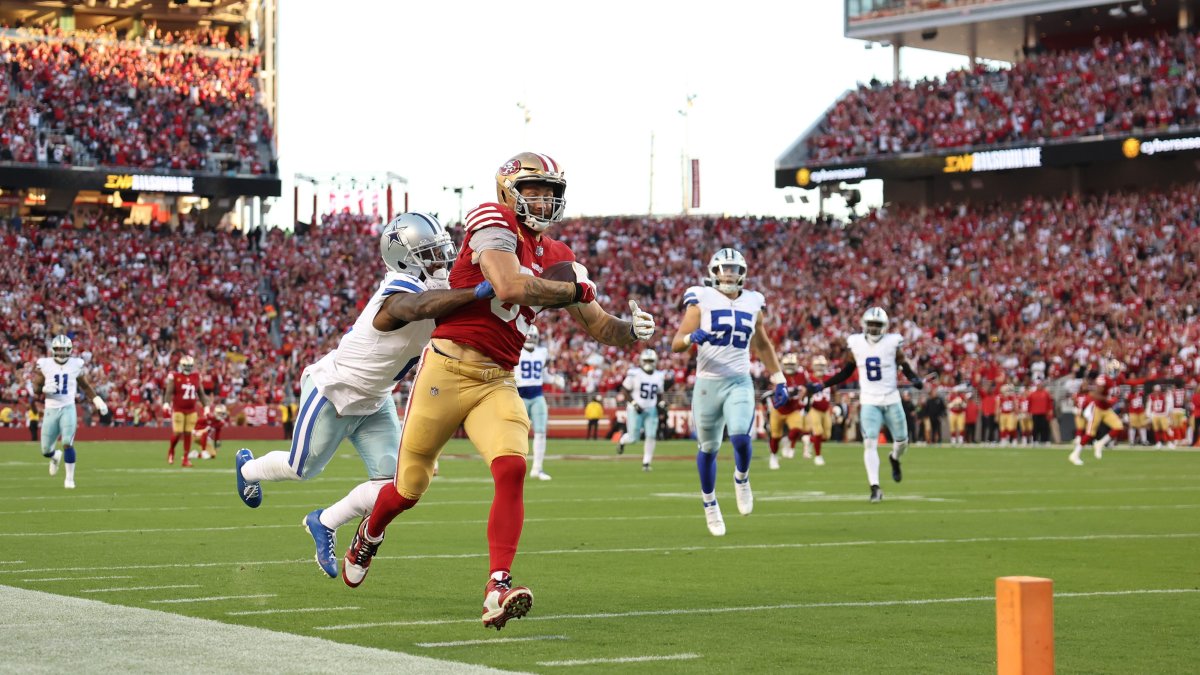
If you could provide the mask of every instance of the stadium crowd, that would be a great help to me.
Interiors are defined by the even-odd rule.
[[[943,79],[864,83],[833,104],[808,141],[809,158],[818,161],[850,160],[863,157],[1020,143],[1036,143],[1097,134],[1127,134],[1134,131],[1160,132],[1200,126],[1200,81],[1197,74],[1199,35],[1180,33],[1116,41],[1097,38],[1089,50],[1039,53],[1003,69],[981,64],[947,73]]]
[[[1200,374],[1200,329],[1194,295],[1200,251],[1200,184],[1190,184],[1155,192],[1117,193],[1094,197],[1030,198],[1021,203],[941,207],[926,211],[880,208],[850,223],[732,217],[616,217],[567,220],[555,234],[570,243],[599,285],[602,304],[619,312],[631,297],[658,318],[660,367],[673,370],[679,385],[691,385],[691,356],[669,351],[683,290],[701,281],[715,241],[742,249],[750,266],[747,287],[763,291],[768,299],[767,325],[781,352],[796,351],[805,363],[816,354],[828,354],[846,334],[856,331],[863,308],[876,304],[887,308],[919,372],[939,374],[940,386],[999,384],[1053,378],[1118,358],[1132,373],[1192,380]],[[159,402],[163,378],[180,353],[192,353],[216,399],[230,403],[278,403],[294,394],[300,370],[335,345],[383,277],[371,216],[328,214],[310,236],[290,236],[278,231],[252,236],[200,230],[186,218],[178,230],[130,228],[108,213],[98,212],[49,230],[11,222],[0,235],[14,263],[0,268],[0,326],[19,363],[28,364],[44,353],[48,338],[60,329],[70,332],[98,370],[93,382],[120,405]],[[636,354],[587,341],[564,311],[540,315],[541,334],[569,391],[614,391]],[[3,399],[16,401],[29,373],[0,370]]]
[[[160,47],[141,41],[96,41],[95,35],[52,32],[34,37],[0,35],[0,161],[200,171],[230,171],[257,175],[270,170],[272,128],[267,114],[259,101],[256,81],[260,57],[239,51],[219,51],[186,46]],[[203,41],[203,36],[179,36],[180,42]]]

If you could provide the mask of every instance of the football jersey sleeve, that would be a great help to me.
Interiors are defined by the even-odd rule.
[[[420,293],[428,289],[426,285],[416,277],[408,274],[399,273],[390,276],[385,280],[382,290],[382,296],[385,297],[398,293]]]
[[[685,308],[690,306],[699,304],[700,300],[701,287],[694,286],[688,288],[685,292],[683,298],[683,303]]]

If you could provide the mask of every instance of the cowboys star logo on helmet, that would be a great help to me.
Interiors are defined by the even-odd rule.
[[[417,212],[401,214],[388,223],[380,233],[380,250],[385,264],[390,271],[410,274],[424,278],[430,288],[448,286],[449,270],[458,253],[450,234],[433,215]]]

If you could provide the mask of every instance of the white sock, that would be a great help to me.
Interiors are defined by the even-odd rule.
[[[704,504],[706,504],[717,501],[716,495],[714,491],[714,493],[702,493],[702,500]]]
[[[650,464],[653,458],[656,445],[656,438],[652,437],[648,437],[645,441],[644,447],[643,464]]]
[[[1107,446],[1111,438],[1107,433],[1103,438],[1097,439],[1094,446],[1102,449]]]
[[[65,482],[74,482],[75,463],[64,463],[66,473],[65,476]]]
[[[734,479],[739,482],[744,481],[748,478],[748,472],[742,472],[735,470],[734,475]]]
[[[877,451],[878,439],[864,439],[864,462],[866,469],[868,480],[870,485],[879,485],[879,470],[880,460]]]
[[[389,478],[367,481],[356,486],[344,497],[334,504],[324,509],[319,519],[322,525],[334,530],[347,523],[365,516],[370,513],[381,489],[394,479]]]
[[[293,480],[301,480],[289,464],[290,451],[273,451],[261,457],[253,459],[243,465],[241,471],[243,479],[249,482]]]
[[[908,440],[901,441],[895,441],[891,455],[892,458],[899,460],[906,452],[908,445]]]
[[[635,440],[632,435],[627,432],[621,435],[619,440],[619,444],[624,445],[631,443]]]
[[[534,453],[532,473],[536,474],[541,473],[543,468],[546,449],[547,438],[545,433],[535,434],[533,440],[533,455]]]

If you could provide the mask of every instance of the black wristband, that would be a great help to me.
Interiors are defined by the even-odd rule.
[[[584,294],[584,284],[579,282],[574,282],[575,290],[573,302],[577,304],[581,302]]]

